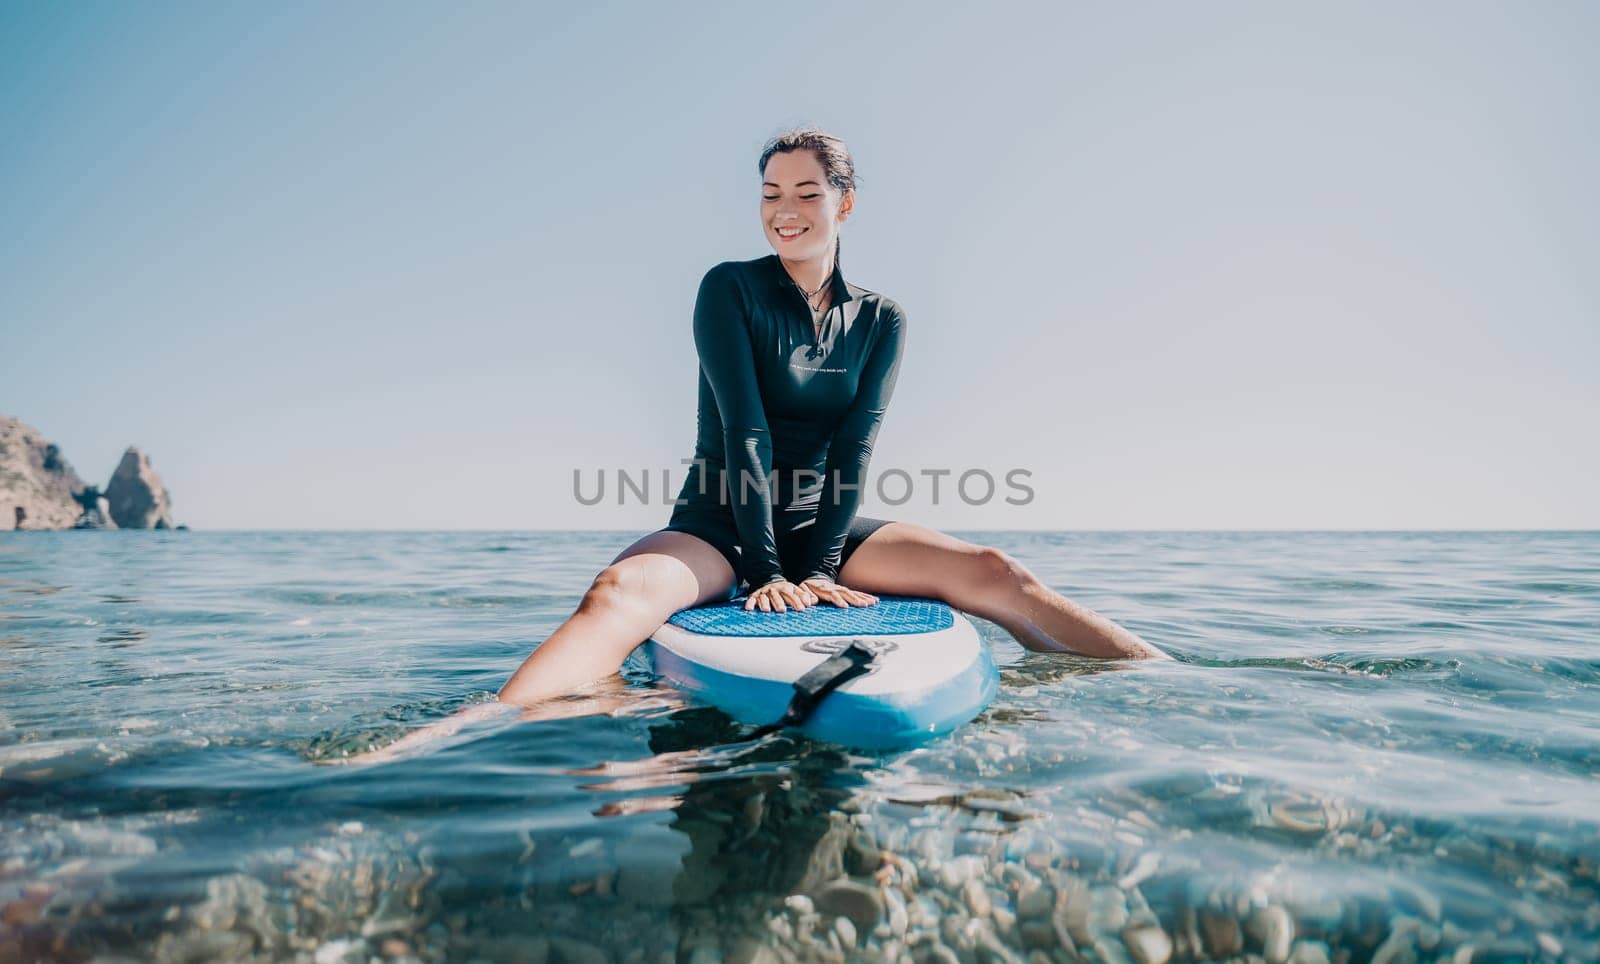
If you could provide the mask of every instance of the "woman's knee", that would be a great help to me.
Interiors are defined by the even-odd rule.
[[[663,621],[681,606],[676,598],[685,591],[674,585],[670,574],[651,572],[652,562],[642,557],[630,557],[608,565],[597,574],[579,604],[579,611],[624,611],[654,615],[659,613]]]
[[[971,598],[991,600],[1007,594],[1023,592],[1039,582],[1033,573],[1019,561],[1009,554],[995,547],[978,545],[969,552],[965,578],[961,589],[962,595]]]
[[[598,573],[581,599],[578,607],[580,611],[613,610],[624,608],[638,608],[648,605],[649,601],[645,596],[645,582],[640,565],[625,559],[607,566]]]

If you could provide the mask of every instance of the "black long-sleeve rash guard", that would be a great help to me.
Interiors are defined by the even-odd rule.
[[[807,302],[775,253],[758,259],[720,262],[704,275],[695,303],[693,329],[700,365],[696,457],[708,469],[696,480],[693,468],[682,497],[690,501],[722,501],[732,508],[748,583],[755,588],[784,578],[773,526],[774,501],[783,506],[817,505],[804,557],[804,575],[836,579],[849,526],[854,518],[875,438],[896,381],[904,343],[905,314],[893,300],[846,282],[837,268],[831,278],[832,302],[818,333]],[[707,478],[722,491],[704,491]]]

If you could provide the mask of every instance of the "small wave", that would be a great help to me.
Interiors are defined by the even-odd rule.
[[[1398,675],[1424,672],[1453,671],[1459,668],[1461,662],[1455,658],[1435,659],[1420,657],[1399,657],[1334,653],[1325,656],[1275,657],[1251,657],[1232,659],[1187,658],[1182,661],[1192,665],[1214,668],[1301,670],[1387,678]]]

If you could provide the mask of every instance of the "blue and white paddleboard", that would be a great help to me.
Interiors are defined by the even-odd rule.
[[[827,694],[800,729],[815,738],[866,749],[885,749],[910,745],[948,732],[972,720],[987,706],[998,688],[998,672],[988,649],[969,620],[940,600],[882,595],[877,605],[843,608],[827,603],[785,613],[744,612],[745,597],[679,610],[644,646],[654,672],[741,722],[759,726],[781,719],[795,693],[793,682],[856,640],[876,655],[869,672]]]

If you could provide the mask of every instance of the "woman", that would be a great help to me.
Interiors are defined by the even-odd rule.
[[[826,602],[843,607],[875,604],[879,593],[937,598],[1001,626],[1027,648],[1104,657],[1166,658],[1165,654],[1109,620],[1056,594],[1008,554],[907,522],[856,517],[855,512],[874,440],[895,383],[905,338],[905,314],[894,301],[845,281],[839,268],[840,232],[856,200],[853,162],[839,138],[807,128],[771,140],[760,157],[762,226],[773,256],[717,264],[703,278],[694,311],[694,335],[700,360],[699,427],[694,463],[667,526],[629,545],[596,577],[574,613],[528,657],[498,694],[502,702],[530,706],[616,672],[629,653],[680,608],[735,596],[743,582],[752,588],[744,608],[780,612]]]

